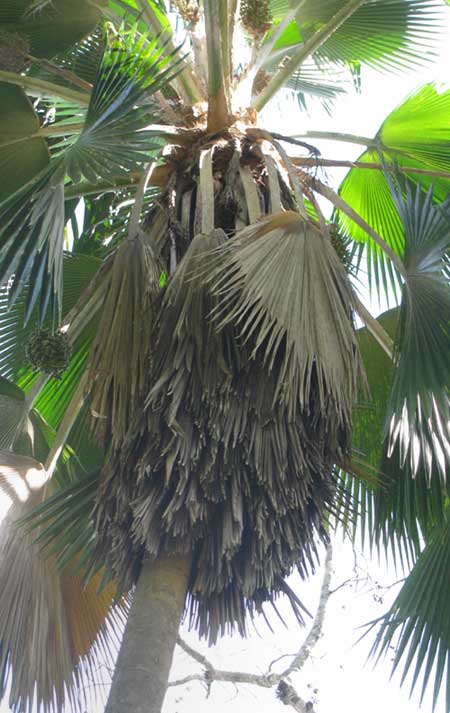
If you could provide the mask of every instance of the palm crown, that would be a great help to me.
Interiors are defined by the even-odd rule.
[[[413,570],[378,631],[374,649],[382,653],[400,632],[395,664],[415,665],[414,682],[423,667],[425,687],[434,663],[436,699],[450,648],[447,620],[448,527],[450,295],[449,278],[450,92],[422,86],[387,117],[374,138],[340,136],[363,144],[365,149],[336,192],[321,176],[322,159],[310,142],[337,135],[311,131],[295,138],[265,130],[257,115],[282,87],[296,96],[302,109],[313,95],[330,111],[346,76],[358,84],[362,67],[410,70],[433,55],[433,42],[447,6],[433,0],[202,0],[177,0],[169,13],[163,0],[0,0],[0,283],[0,486],[14,502],[3,525],[0,565],[4,584],[0,597],[0,684],[11,688],[10,703],[16,712],[29,710],[35,694],[41,710],[60,710],[67,700],[76,708],[76,691],[94,660],[115,653],[115,633],[128,613],[131,593],[146,567],[170,557],[186,564],[180,603],[193,626],[212,641],[229,628],[245,633],[247,618],[284,592],[302,621],[304,605],[284,580],[295,566],[305,578],[317,563],[317,547],[337,524],[408,560]],[[397,307],[375,320],[358,295],[358,283],[367,270],[371,290],[395,299]],[[335,207],[331,221],[324,218],[318,200],[322,195]],[[184,26],[183,46],[173,34],[175,16]],[[240,64],[237,48],[247,45],[248,59]],[[365,326],[355,332],[355,313]]]

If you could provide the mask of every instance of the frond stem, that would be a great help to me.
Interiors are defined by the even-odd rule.
[[[321,47],[333,34],[358,8],[364,4],[365,0],[349,0],[327,23],[311,37],[302,44],[300,48],[296,51],[288,62],[276,72],[268,84],[256,98],[252,106],[259,112],[274,95],[302,64],[307,58]]]
[[[92,84],[84,80],[71,71],[60,67],[45,58],[38,58],[28,54],[28,59],[32,62],[40,65],[45,68],[50,72],[67,80],[76,86],[80,87],[83,91],[90,92],[92,91]]]
[[[316,157],[312,158],[308,157],[292,157],[291,159],[294,164],[300,166],[310,166],[314,167],[318,166],[331,167],[336,167],[353,168],[384,171],[382,164],[373,162],[350,161],[329,159],[320,157]],[[438,177],[450,179],[450,172],[418,168],[411,166],[396,166],[396,170],[401,172],[428,176],[433,177]]]
[[[407,272],[403,263],[397,254],[393,250],[373,228],[347,203],[334,191],[328,186],[317,179],[313,179],[311,184],[313,189],[329,200],[333,205],[344,213],[349,217],[360,227],[364,230],[381,249],[391,260],[400,275],[406,280],[407,278]]]
[[[394,342],[378,321],[370,313],[358,297],[354,291],[353,293],[353,301],[354,307],[367,329],[390,359],[393,361],[394,357]]]
[[[213,133],[228,125],[229,117],[229,106],[226,91],[222,48],[223,44],[223,34],[229,30],[220,24],[224,14],[223,4],[226,12],[226,0],[204,0],[204,9],[208,66],[208,116],[207,129],[209,133]]]
[[[268,40],[264,43],[259,51],[255,64],[259,70],[269,58],[276,44],[285,30],[295,18],[306,1],[307,0],[300,0],[293,9],[292,9],[285,15],[281,21],[272,31],[272,33]]]
[[[376,139],[342,132],[336,132],[316,131],[312,130],[307,132],[292,135],[292,138],[307,138],[337,141],[361,145],[368,147],[376,144]]]

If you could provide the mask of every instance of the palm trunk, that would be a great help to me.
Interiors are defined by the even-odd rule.
[[[137,584],[114,674],[105,713],[160,713],[166,690],[181,616],[186,595],[190,564],[190,558],[177,556],[170,557],[166,556],[144,565]]]

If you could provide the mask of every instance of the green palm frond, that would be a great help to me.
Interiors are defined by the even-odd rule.
[[[66,173],[77,181],[82,175],[89,180],[104,178],[114,183],[114,177],[125,174],[150,158],[151,150],[162,145],[149,141],[149,133],[143,130],[152,117],[152,104],[148,105],[149,97],[174,76],[176,60],[171,57],[163,58],[158,37],[151,41],[132,30],[111,39],[104,53],[91,96],[84,127],[78,138],[72,139],[57,155],[50,165],[35,181],[0,206],[0,283],[16,275],[10,295],[13,299],[23,288],[25,281],[29,282],[27,312],[31,312],[36,300],[40,297],[40,318],[43,319],[49,298],[55,294],[61,310],[64,210],[64,182]],[[52,281],[43,279],[48,272],[52,277]]]
[[[319,60],[350,66],[359,63],[381,70],[399,71],[412,68],[432,59],[432,36],[439,28],[441,12],[433,0],[373,0],[363,4],[335,31],[317,51],[316,55]],[[276,43],[273,52],[284,50],[291,53],[303,42],[316,32],[342,8],[341,0],[309,0],[302,5],[296,18],[290,23]],[[288,10],[293,8],[291,3],[272,2],[276,22],[281,20]]]
[[[420,184],[425,192],[433,184],[433,198],[438,202],[443,201],[450,191],[450,177],[416,174],[413,169],[450,173],[450,130],[448,124],[448,116],[450,109],[450,90],[442,91],[432,84],[427,84],[414,92],[390,113],[374,137],[374,147],[369,147],[357,160],[364,163],[380,164],[380,155],[389,166],[399,165],[408,169],[408,180],[413,184]],[[339,188],[340,196],[357,211],[399,256],[403,256],[404,248],[403,229],[385,175],[381,170],[351,169]],[[394,290],[398,294],[398,280],[388,260],[362,229],[341,212],[337,212],[337,217],[340,226],[350,237],[361,245],[361,249],[367,256],[369,285],[376,288],[378,295]]]
[[[49,152],[44,138],[37,136],[39,121],[30,101],[19,87],[12,85],[0,83],[0,170],[2,174],[2,181],[0,187],[0,203],[10,196],[46,167],[49,161]]]
[[[402,667],[401,683],[405,681],[407,674],[411,673],[411,691],[415,688],[422,678],[422,699],[426,688],[433,685],[433,709],[436,705],[442,683],[446,688],[445,710],[450,708],[449,654],[450,650],[449,610],[448,593],[450,586],[450,524],[447,518],[440,526],[436,527],[427,545],[402,587],[392,607],[382,620],[372,652],[380,657],[394,648],[393,671]]]
[[[443,483],[438,463],[433,463],[429,474],[421,462],[413,474],[409,461],[401,459],[398,446],[389,449],[388,439],[382,437],[389,408],[390,393],[395,374],[394,364],[364,328],[358,331],[358,340],[369,386],[369,396],[358,401],[353,414],[352,462],[355,466],[354,472],[339,471],[338,480],[338,497],[335,514],[338,522],[342,522],[353,539],[359,539],[380,550],[391,553],[395,561],[399,559],[403,566],[414,563],[434,528],[443,522],[445,505],[450,493],[448,483]],[[393,336],[398,331],[399,309],[394,309],[379,317],[380,324]]]
[[[79,137],[66,153],[67,173],[75,183],[82,177],[94,181],[99,178],[108,178],[125,174],[149,158],[151,150],[159,148],[161,144],[154,143],[154,134],[144,130],[155,116],[156,107],[150,98],[175,76],[176,59],[172,56],[163,57],[164,46],[159,37],[152,39],[138,35],[134,29],[116,38],[110,38],[108,48],[103,57],[92,92],[84,127]]]
[[[45,548],[46,554],[55,557],[55,562],[59,570],[68,569],[83,573],[92,554],[95,537],[92,517],[98,485],[98,471],[92,473],[78,476],[75,482],[71,481],[58,489],[38,505],[32,508],[20,522],[20,526],[25,528],[32,535],[34,544]]]
[[[47,2],[34,3],[29,0],[3,0],[0,4],[0,32],[11,33],[16,33],[20,36],[26,37],[29,44],[29,53],[37,57],[53,57],[58,54],[65,51],[92,31],[101,18],[101,14],[96,5],[85,0],[79,0],[75,3],[70,0],[54,0]],[[97,4],[103,4],[101,0]]]
[[[443,482],[447,482],[446,470],[450,464],[450,365],[448,361],[450,350],[450,284],[444,272],[444,257],[450,246],[450,221],[448,213],[434,204],[431,189],[425,196],[418,185],[414,194],[407,183],[405,199],[398,187],[392,186],[393,196],[404,227],[405,241],[404,261],[407,273],[401,307],[397,346],[397,358],[386,424],[389,435],[390,450],[398,443],[401,463],[408,461],[412,474],[421,466],[430,478],[433,466],[440,470]]]

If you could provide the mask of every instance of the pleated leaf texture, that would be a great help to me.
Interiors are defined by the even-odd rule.
[[[363,370],[351,317],[352,291],[341,264],[330,241],[325,238],[314,224],[293,211],[284,211],[247,227],[217,253],[218,266],[210,278],[212,291],[221,297],[220,306],[213,315],[220,328],[227,324],[235,324],[242,340],[253,344],[252,358],[258,353],[269,370],[273,371],[282,346],[283,355],[277,374],[276,396],[287,408],[291,417],[295,418],[297,409],[324,414],[334,413],[339,423],[350,425],[352,411]],[[310,400],[313,389],[315,393],[314,405]]]
[[[97,665],[98,657],[112,664],[118,644],[115,634],[123,625],[127,609],[126,602],[113,605],[114,585],[110,584],[99,593],[100,573],[86,585],[81,572],[74,566],[61,572],[51,551],[35,544],[36,532],[30,532],[17,524],[41,503],[45,494],[45,487],[34,488],[33,483],[44,471],[42,464],[35,459],[0,450],[0,491],[12,499],[12,505],[0,528],[0,642],[0,678],[3,690],[9,686],[9,705],[13,711],[32,712],[36,699],[45,713],[56,713],[69,704],[74,711],[86,710],[85,694],[76,692],[89,688],[93,668]]]
[[[107,292],[98,331],[91,352],[88,367],[92,380],[90,404],[94,431],[104,445],[119,446],[126,434],[135,405],[143,395],[148,365],[148,353],[150,349],[154,313],[153,302],[159,286],[160,270],[151,236],[139,235],[123,242],[115,254],[113,266],[109,272]]]
[[[282,592],[287,593],[300,620],[303,606],[284,581],[295,566],[303,577],[315,566],[317,540],[326,540],[326,523],[335,493],[333,465],[348,458],[351,448],[351,411],[363,373],[352,323],[349,281],[330,243],[296,213],[276,214],[246,229],[228,242],[222,230],[196,236],[169,283],[162,301],[145,413],[138,415],[121,452],[113,452],[103,472],[96,508],[98,563],[104,560],[126,587],[137,577],[142,556],[171,552],[194,552],[188,603],[190,623],[212,641],[226,630],[236,627],[244,634],[246,613],[251,615]],[[248,250],[252,253],[250,270],[245,261]]]

